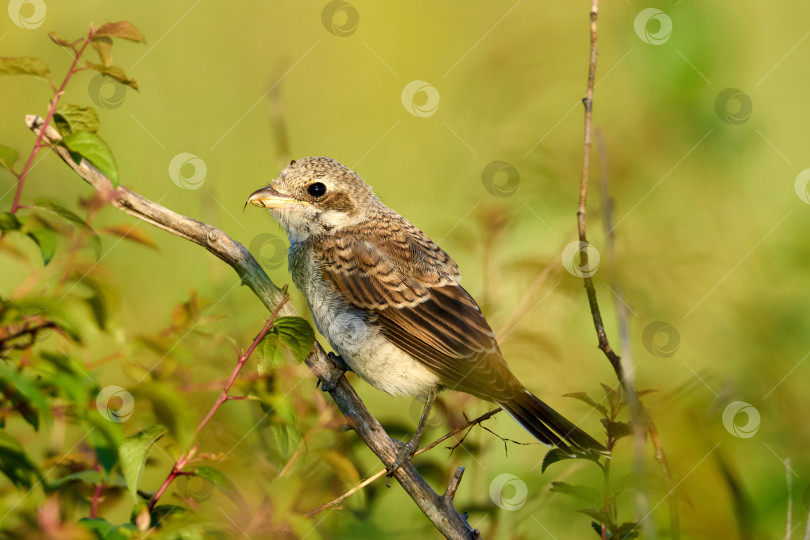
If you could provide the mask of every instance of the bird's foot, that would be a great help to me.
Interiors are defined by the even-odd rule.
[[[341,377],[347,372],[352,370],[350,366],[339,356],[332,352],[327,353],[328,358],[339,371],[340,369],[340,375],[331,377],[329,381],[320,379],[316,382],[320,385],[322,391],[327,392],[333,391],[336,387]]]
[[[397,469],[405,463],[410,461],[418,447],[419,441],[417,438],[413,438],[405,444],[396,439],[392,439],[397,446],[398,447],[397,456],[391,466],[386,468],[386,486],[390,488],[389,480],[395,473]]]

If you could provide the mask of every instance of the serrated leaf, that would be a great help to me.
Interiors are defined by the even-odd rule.
[[[26,57],[0,57],[0,75],[28,75],[38,77],[43,79],[49,81],[50,72],[46,63],[38,58]]]
[[[91,44],[98,55],[102,66],[110,66],[112,62],[111,50],[112,42],[111,38],[102,36],[94,39]]]
[[[136,434],[126,438],[121,444],[118,451],[121,468],[127,484],[130,493],[137,504],[138,501],[137,490],[146,461],[149,452],[153,445],[164,435],[169,431],[163,426],[158,424],[150,427]]]
[[[18,154],[16,150],[12,148],[0,145],[0,167],[7,168],[5,169],[13,170],[13,166],[14,162],[18,159]]]
[[[19,221],[16,216],[8,212],[0,212],[0,230],[5,231],[16,230],[20,229],[21,225]]]
[[[281,317],[275,321],[272,328],[267,334],[257,349],[260,357],[259,372],[264,373],[273,371],[286,362],[288,355],[296,362],[302,362],[311,351],[314,344],[314,332],[307,321],[299,317]]]
[[[616,414],[619,410],[621,406],[621,394],[620,390],[614,390],[609,386],[603,383],[600,383],[605,393],[609,403],[611,413]]]
[[[100,64],[89,63],[88,67],[97,71],[118,81],[123,84],[132,88],[135,90],[139,90],[139,88],[136,80],[128,77],[123,69],[117,66],[107,66]]]
[[[572,485],[564,482],[553,481],[550,490],[552,492],[561,493],[575,497],[591,505],[595,506],[599,504],[601,498],[598,492],[585,486]]]
[[[114,186],[117,187],[119,178],[116,164],[114,158],[110,149],[107,145],[100,137],[95,134],[86,132],[74,132],[63,139],[64,145],[73,153],[78,154],[86,159],[96,167],[101,172],[108,177]]]
[[[118,21],[120,22],[109,23],[105,24],[96,30],[93,38],[106,37],[113,37],[125,39],[136,42],[145,43],[145,39],[139,30],[133,25],[126,21]]]
[[[558,448],[553,448],[547,452],[543,459],[541,470],[543,473],[551,465],[558,462],[571,459],[575,459],[576,457]]]
[[[40,412],[50,419],[50,405],[46,396],[36,384],[15,369],[4,363],[0,363],[0,393],[8,398],[14,407],[35,430],[39,429]]]
[[[633,434],[633,429],[631,425],[627,423],[618,421],[609,421],[606,419],[601,419],[602,422],[609,436],[616,440]]]
[[[39,246],[43,260],[43,264],[47,266],[54,256],[56,245],[56,234],[52,231],[48,229],[36,229],[25,233]]]
[[[594,400],[585,392],[576,392],[564,394],[564,397],[570,397],[576,399],[585,403],[589,405],[600,412],[603,416],[607,416],[607,411],[605,407]]]
[[[74,132],[82,132],[96,133],[100,126],[99,118],[95,110],[91,107],[82,107],[75,105],[64,103],[60,103],[54,115],[54,120],[61,123],[62,122],[66,123],[68,127],[67,131],[59,130],[63,137]]]
[[[122,224],[122,225],[106,227],[99,229],[103,232],[134,242],[144,245],[158,251],[160,250],[159,246],[151,239],[145,231],[135,225],[128,225]]]
[[[58,45],[65,47],[72,47],[72,42],[63,39],[56,36],[54,32],[49,32],[48,36],[52,41]]]
[[[15,439],[4,431],[0,431],[0,471],[17,487],[23,487],[31,489],[34,478],[41,478],[41,474],[35,464],[30,460],[21,444]]]

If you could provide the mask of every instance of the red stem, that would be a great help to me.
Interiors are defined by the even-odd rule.
[[[73,61],[68,72],[59,88],[55,93],[43,125],[41,130],[38,135],[33,148],[22,171],[18,176],[17,186],[10,213],[15,214],[19,208],[22,191],[28,173],[39,150],[43,147],[42,140],[56,109],[58,102],[65,90],[67,84],[74,74],[81,70],[76,68],[80,58],[94,37],[95,29],[91,24],[91,28],[80,49],[75,53]]]
[[[229,396],[229,392],[236,379],[246,362],[263,338],[272,327],[280,311],[289,299],[289,295],[285,295],[259,333],[253,341],[247,351],[239,356],[237,364],[214,404],[202,420],[195,431],[194,438],[195,438],[225,401],[242,398],[238,396]],[[159,500],[177,476],[188,474],[183,469],[189,462],[196,452],[196,445],[189,453],[180,455],[173,466],[169,474],[148,504],[148,508],[151,513]]]
[[[103,479],[95,488],[92,499],[91,503],[90,516],[89,514],[90,519],[94,519],[97,517],[98,505],[104,488]],[[97,463],[95,468],[98,472],[102,469]]]

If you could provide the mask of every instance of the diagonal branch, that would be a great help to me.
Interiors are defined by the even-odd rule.
[[[270,311],[284,299],[284,292],[272,282],[247,249],[220,230],[209,225],[176,213],[143,197],[123,186],[114,187],[109,179],[86,160],[75,163],[66,148],[58,144],[62,137],[50,126],[43,132],[44,121],[38,116],[30,115],[25,118],[27,126],[81,177],[104,196],[113,206],[139,219],[201,246],[228,264],[237,272],[243,284],[247,285]],[[316,342],[312,352],[304,361],[319,380],[325,382],[331,396],[354,430],[363,441],[386,466],[390,468],[397,456],[397,447],[379,423],[368,411],[359,397],[340,371],[328,358],[321,346]],[[478,531],[473,529],[452,505],[452,501],[435,492],[409,461],[395,470],[394,477],[432,523],[448,538],[480,538]],[[287,303],[281,311],[281,316],[295,315],[295,309]]]

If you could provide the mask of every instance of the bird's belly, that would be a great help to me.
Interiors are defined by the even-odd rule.
[[[424,399],[439,389],[439,377],[431,370],[389,341],[382,333],[367,313],[352,308],[324,281],[315,277],[312,266],[305,270],[298,265],[299,272],[293,272],[293,280],[306,299],[315,320],[318,330],[353,371],[373,386],[392,395],[409,395]]]

